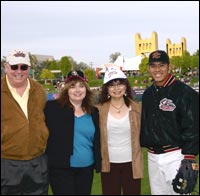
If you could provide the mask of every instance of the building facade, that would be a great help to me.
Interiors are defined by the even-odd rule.
[[[156,32],[154,31],[153,30],[151,37],[149,38],[142,39],[140,34],[138,33],[135,34],[135,54],[136,56],[140,55],[144,54],[143,55],[147,56],[153,51],[158,49],[158,36]]]
[[[183,37],[182,36],[180,43],[171,43],[171,40],[169,39],[166,40],[166,51],[170,58],[173,56],[182,56],[184,51],[188,50],[187,49],[186,43],[186,39]]]
[[[140,34],[138,33],[135,34],[135,55],[137,56],[142,54],[148,57],[150,53],[154,51],[159,49],[158,46],[158,34],[154,31],[153,31],[150,38],[148,38],[142,39]],[[172,56],[182,56],[184,51],[188,50],[187,49],[186,40],[184,37],[182,37],[180,43],[172,43],[170,39],[167,39],[166,42],[166,46],[165,50],[171,59]]]

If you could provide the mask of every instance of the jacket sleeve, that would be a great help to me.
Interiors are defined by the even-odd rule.
[[[47,143],[46,154],[48,158],[48,161],[49,165],[59,167],[65,168],[70,166],[70,155],[72,154],[73,150],[73,144],[74,117],[73,112],[72,110],[68,108],[62,107],[58,104],[56,100],[51,100],[47,102],[45,109],[46,123],[49,130],[49,137]]]
[[[95,127],[94,145],[94,157],[95,161],[94,166],[97,173],[99,173],[101,170],[101,155],[100,140],[100,135],[99,120],[99,112],[97,108],[94,108],[94,111],[92,112],[92,116]]]
[[[181,113],[181,134],[182,144],[181,149],[182,147],[182,152],[185,156],[185,154],[195,155],[195,156],[199,154],[199,94],[195,91],[192,89],[190,90],[185,92],[182,97],[180,106],[181,104],[180,111],[181,109],[180,115]]]

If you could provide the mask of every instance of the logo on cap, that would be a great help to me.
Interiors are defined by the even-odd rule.
[[[157,52],[156,52],[152,54],[152,58],[155,59],[159,59],[161,55],[161,53]]]
[[[75,78],[78,78],[84,82],[88,82],[87,79],[82,71],[78,70],[74,70],[69,72],[65,81],[65,83],[68,83],[70,79],[71,80]]]
[[[116,67],[107,67],[106,70],[104,77],[103,85],[104,84],[105,84],[112,80],[117,79],[125,79],[127,78],[123,71],[121,71],[118,67],[114,66]]]
[[[11,50],[6,58],[6,61],[11,65],[21,64],[25,64],[29,66],[31,66],[30,57],[29,59],[29,54],[23,50],[19,50],[15,49],[16,50]]]
[[[73,76],[79,76],[77,72],[78,71],[72,71],[71,74]]]
[[[17,53],[13,54],[13,56],[18,57],[23,57],[23,59],[26,55],[22,52],[18,51]]]
[[[117,71],[115,70],[112,71],[108,73],[108,78],[112,77],[114,74],[117,74]]]
[[[149,60],[148,64],[155,62],[163,62],[169,64],[169,57],[165,51],[161,50],[159,50],[152,52],[149,56]]]

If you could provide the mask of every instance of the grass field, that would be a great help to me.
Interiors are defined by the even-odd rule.
[[[145,164],[144,165],[144,178],[142,179],[141,190],[141,194],[144,195],[150,195],[150,190],[148,177],[147,164],[147,154],[145,149],[143,149],[144,155],[144,160]],[[95,174],[95,177],[93,183],[92,191],[92,195],[102,195],[101,186],[100,174]]]
[[[147,162],[147,153],[146,149],[143,149],[144,159],[144,178],[142,179],[141,190],[141,195],[151,195],[150,191],[148,175]],[[94,179],[92,189],[92,195],[102,195],[101,186],[100,174],[96,174],[95,172],[94,177]],[[199,178],[198,176],[198,180],[195,190],[196,191],[199,193]],[[49,190],[49,195],[52,195],[52,193],[50,189]],[[199,156],[197,156],[197,160],[199,163]],[[191,195],[198,195],[200,194],[194,193]]]

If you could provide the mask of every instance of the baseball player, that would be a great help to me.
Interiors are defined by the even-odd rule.
[[[183,159],[189,159],[194,160],[195,156],[199,154],[199,94],[189,86],[176,79],[170,72],[171,66],[169,61],[169,57],[165,51],[158,50],[151,53],[149,57],[148,66],[149,71],[152,76],[154,81],[152,85],[148,88],[145,91],[142,98],[142,110],[141,133],[140,138],[142,147],[146,147],[148,152],[148,167],[150,186],[152,195],[180,195],[173,190],[172,182],[175,177]]]

